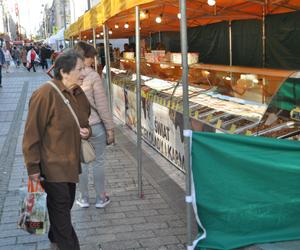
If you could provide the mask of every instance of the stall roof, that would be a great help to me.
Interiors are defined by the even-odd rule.
[[[102,0],[99,4],[79,18],[77,22],[73,23],[65,33],[65,38],[77,37],[80,33],[90,39],[92,34],[92,28],[96,28],[98,34],[102,29],[101,24],[106,22],[112,31],[111,38],[128,37],[134,35],[135,11],[134,6],[139,5],[141,10],[146,13],[146,17],[141,17],[141,35],[147,35],[152,32],[165,31],[178,31],[180,26],[179,20],[177,16],[179,12],[179,0],[113,0]],[[216,5],[210,7],[207,3],[207,0],[187,0],[187,21],[188,27],[192,27],[224,21],[248,19],[262,19],[265,0],[216,0]],[[300,10],[300,0],[267,0],[266,11],[266,15],[290,12]],[[162,22],[159,24],[155,22],[155,17],[162,15]],[[125,30],[124,26],[125,22],[129,24],[129,28]],[[115,29],[115,25],[119,25],[119,29]]]

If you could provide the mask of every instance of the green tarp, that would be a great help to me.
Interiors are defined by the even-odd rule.
[[[206,231],[206,238],[198,243],[197,248],[231,249],[257,243],[271,242],[300,239],[300,143],[296,141],[281,140],[269,138],[210,133],[193,132],[192,141],[192,170],[196,200],[196,213]]]
[[[288,78],[281,86],[275,97],[273,98],[271,104],[270,102],[270,107],[276,107],[277,109],[281,109],[289,111],[295,108],[296,107],[300,107],[300,78]]]

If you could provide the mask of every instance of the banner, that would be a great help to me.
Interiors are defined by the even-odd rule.
[[[141,104],[142,108],[141,117],[142,135],[143,139],[151,145],[166,158],[184,172],[184,155],[183,132],[183,115],[179,112],[154,102],[148,98],[142,97],[142,102]],[[136,126],[137,122],[136,113],[136,93],[127,89],[123,89],[124,93],[124,106],[125,120],[118,113],[122,113],[122,111],[118,111],[118,109],[122,110],[122,102],[117,100],[123,99],[121,97],[121,92],[116,84],[113,89],[117,91],[119,96],[115,102],[114,107],[114,114],[117,113],[117,117],[124,121],[129,128],[136,132]],[[118,108],[117,107],[117,102],[119,103]]]
[[[112,93],[113,91],[112,105],[113,115],[123,122],[125,123],[125,104],[124,89],[118,85],[112,84]]]
[[[143,98],[142,101],[142,133],[144,140],[148,142],[166,158],[174,164],[179,168],[184,171],[184,155],[183,132],[183,118],[182,113],[177,112],[168,108],[155,103],[148,99]]]
[[[300,172],[300,143],[296,141],[282,140],[260,137],[249,137],[238,135],[193,132],[192,141],[192,169],[194,193],[196,200],[194,208],[200,231],[206,238],[199,241],[197,248],[232,249],[252,244],[300,239],[300,184],[299,180]]]

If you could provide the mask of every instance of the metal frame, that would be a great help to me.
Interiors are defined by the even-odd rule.
[[[106,24],[103,24],[103,32],[104,42],[105,54],[106,72],[106,76],[107,92],[109,100],[109,110],[112,111],[112,102],[111,85],[111,76],[110,63],[110,59],[109,42],[108,33],[108,29]]]
[[[138,194],[140,198],[144,197],[143,191],[142,174],[142,143],[141,122],[141,77],[140,66],[141,62],[140,35],[140,11],[139,6],[135,6],[135,29],[136,37],[135,36],[136,43],[136,101],[137,123],[137,143],[136,147],[137,151],[136,153],[138,173]]]
[[[96,30],[97,29],[93,28],[93,45],[96,50]],[[94,68],[95,66],[95,70],[97,73],[97,67],[98,63],[97,58],[97,54],[95,57],[95,63]]]
[[[182,61],[182,74],[183,96],[183,113],[184,127],[184,131],[190,130],[189,113],[188,78],[188,59],[187,55],[188,49],[187,34],[187,29],[186,6],[186,0],[180,0],[180,12],[181,16],[180,25],[181,45]],[[186,173],[186,197],[191,197],[191,177],[190,154],[190,142],[191,138],[187,136],[184,137],[184,142],[185,162],[184,162]],[[187,220],[187,249],[192,249],[192,202],[187,202],[186,212]]]

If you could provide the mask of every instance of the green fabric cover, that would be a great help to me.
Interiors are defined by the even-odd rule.
[[[266,17],[266,67],[272,68],[289,69],[294,69],[299,70],[300,66],[300,48],[299,44],[300,38],[300,11],[296,11],[294,12],[274,15],[270,15]]]
[[[300,79],[296,78],[288,78],[281,86],[276,95],[272,100],[270,104],[271,109],[273,107],[289,111],[296,107],[300,107]]]
[[[299,70],[300,66],[300,48],[299,44],[300,38],[300,10],[295,12],[266,16],[266,68],[294,69]],[[229,22],[224,22],[195,27],[188,29],[188,52],[200,52],[200,62],[205,63],[229,65]],[[233,60],[233,65],[256,67],[262,67],[263,58],[262,33],[262,20],[240,20],[238,21],[232,21],[232,38]],[[156,42],[159,42],[159,37],[167,50],[174,52],[180,52],[180,32],[161,32],[160,35],[157,33],[151,34],[151,39],[147,37],[148,44],[152,43],[152,49],[155,49]],[[134,42],[134,38],[130,38],[130,42]]]
[[[193,132],[192,141],[192,170],[199,218],[207,233],[207,237],[198,243],[198,248],[231,249],[251,244],[300,239],[300,153],[300,143],[296,141],[281,140],[261,137],[249,137],[245,136],[213,133]]]
[[[260,20],[242,20],[240,21],[232,21],[232,47],[233,65],[247,66],[254,67],[263,67],[262,46],[262,25]]]

